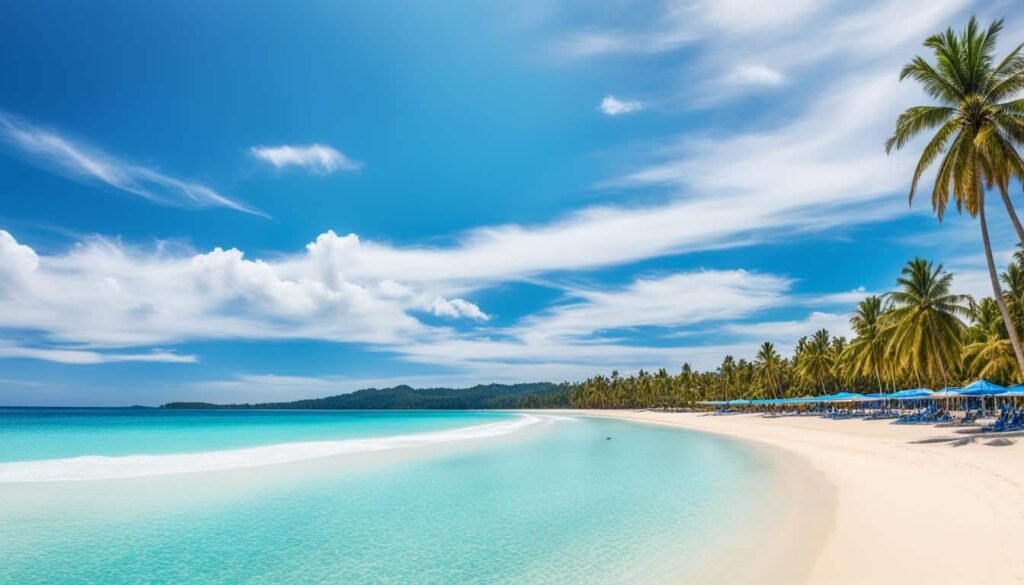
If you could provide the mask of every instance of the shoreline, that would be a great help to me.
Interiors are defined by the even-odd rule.
[[[886,421],[832,420],[815,417],[764,418],[754,414],[720,416],[686,413],[580,410],[574,414],[665,425],[721,435],[797,458],[784,473],[790,509],[783,522],[758,535],[754,550],[741,541],[722,556],[746,567],[759,583],[853,584],[910,582],[1024,584],[1024,442],[1018,437],[977,436],[962,429],[890,424]],[[713,572],[708,582],[738,582],[735,573]],[[808,495],[830,490],[835,499],[806,503]]]

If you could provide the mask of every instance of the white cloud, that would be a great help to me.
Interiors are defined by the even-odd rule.
[[[33,249],[27,246],[19,244],[12,235],[0,229],[0,294],[4,291],[4,286],[17,286],[38,268],[39,258]]]
[[[753,64],[743,64],[735,67],[726,79],[729,84],[742,85],[778,86],[782,84],[785,80],[784,76],[777,70],[763,65]]]
[[[800,337],[810,335],[820,329],[827,329],[832,336],[844,336],[848,339],[852,337],[852,330],[849,323],[850,315],[815,311],[802,320],[774,321],[730,324],[725,329],[730,332],[752,339],[771,341],[784,350],[792,348]]]
[[[993,290],[985,256],[983,251],[951,258],[943,267],[954,275],[951,292],[955,294],[967,294],[978,300],[987,297],[994,297]],[[1006,265],[1012,261],[1015,249],[993,249],[993,256],[998,272],[1004,271]],[[1014,233],[1003,240],[1016,241],[1016,234]],[[973,247],[981,248],[979,243],[975,242]],[[1001,287],[1005,285],[1000,281]],[[975,230],[979,229],[974,225]],[[976,221],[970,222],[976,224]]]
[[[843,292],[832,293],[810,297],[806,302],[819,305],[855,305],[867,297],[874,295],[880,295],[885,293],[869,292],[863,285],[852,290]]]
[[[353,160],[329,145],[314,144],[305,146],[293,145],[267,146],[251,147],[250,154],[272,165],[279,170],[287,167],[295,166],[306,169],[309,174],[320,175],[329,175],[339,171],[354,171],[363,168],[362,162]]]
[[[708,270],[696,272],[680,273],[658,278],[642,278],[619,290],[576,290],[571,292],[573,301],[527,319],[518,330],[522,336],[535,339],[539,336],[580,336],[614,329],[646,326],[679,327],[703,322],[739,319],[785,302],[791,280],[774,275],[737,270],[722,271]]]
[[[633,100],[621,100],[611,95],[607,95],[602,100],[599,107],[602,112],[609,116],[616,116],[638,112],[644,108],[641,102]]]
[[[38,347],[6,346],[0,357],[32,357],[70,363],[99,363],[115,361],[192,361],[196,358],[165,352],[124,352],[116,348],[143,347],[208,339],[305,339],[364,344],[408,361],[451,369],[451,374],[524,380],[541,374],[556,378],[615,366],[625,371],[687,362],[708,365],[720,360],[723,351],[743,356],[757,348],[750,331],[730,328],[730,324],[794,302],[790,294],[791,280],[782,276],[739,270],[701,270],[640,279],[614,289],[572,288],[564,302],[504,327],[485,327],[489,316],[476,305],[456,295],[508,277],[489,273],[471,280],[460,272],[399,280],[410,264],[422,259],[418,250],[388,249],[399,261],[377,265],[373,245],[361,243],[357,237],[323,233],[302,252],[273,260],[249,259],[239,250],[217,248],[207,253],[136,249],[105,239],[91,239],[62,254],[40,255],[0,229],[0,266],[17,268],[0,276],[0,329],[37,332],[43,341]],[[700,324],[741,336],[739,342],[702,346],[652,346],[648,340],[610,339],[600,336],[639,327],[658,327],[673,332]],[[414,315],[419,312],[480,323],[464,333],[421,323]],[[77,344],[72,349],[53,344]]]
[[[616,53],[650,55],[672,51],[716,37],[731,41],[763,35],[767,32],[789,30],[815,13],[821,6],[817,0],[793,0],[774,2],[753,0],[673,1],[663,2],[661,11],[655,10],[655,17],[646,22],[633,27],[625,27],[614,24],[623,21],[635,21],[636,6],[630,4],[621,6],[625,15],[612,10],[599,11],[608,21],[586,25],[585,29],[574,28],[557,45],[562,54],[572,57],[589,57]]]
[[[683,80],[670,90],[684,103],[704,106],[785,81],[799,86],[802,72],[813,88],[823,80],[841,78],[867,64],[877,69],[892,66],[899,67],[911,57],[925,37],[946,27],[973,2],[969,0],[907,0],[900,2],[873,0],[855,5],[812,0],[720,0],[714,1],[670,0],[655,6],[624,5],[620,10],[595,10],[597,17],[588,22],[567,24],[555,45],[559,53],[570,58],[591,58],[617,54],[656,55],[686,48],[688,52],[677,75],[665,77]],[[784,77],[773,64],[785,63],[788,75]],[[816,67],[825,64],[827,75]]]
[[[123,362],[152,362],[185,364],[198,362],[197,356],[192,355],[183,355],[166,351],[155,351],[140,353],[103,352],[87,350],[49,347],[28,347],[0,342],[0,358],[18,358],[33,359],[66,364],[83,365]]]
[[[488,315],[481,311],[477,305],[459,298],[449,300],[439,297],[431,303],[431,312],[435,315],[441,317],[455,318],[466,317],[474,320],[485,321],[489,319]]]
[[[224,207],[248,213],[265,216],[262,212],[227,197],[204,185],[166,175],[152,169],[131,163],[53,132],[32,125],[19,118],[0,112],[0,138],[36,162],[76,179],[96,181],[117,189],[143,198],[157,204],[180,207]]]
[[[249,260],[240,250],[216,248],[208,253],[135,249],[101,237],[87,240],[63,254],[41,255],[16,241],[11,234],[0,229],[0,329],[41,331],[50,342],[88,344],[94,347],[142,346],[205,339],[317,339],[340,342],[391,343],[421,334],[427,329],[410,313],[429,312],[447,317],[486,320],[487,316],[478,306],[461,298],[445,299],[445,287],[419,283],[411,285],[348,274],[346,263],[331,261],[331,249],[313,242],[306,251],[277,261]]]

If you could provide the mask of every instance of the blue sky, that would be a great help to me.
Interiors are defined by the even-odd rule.
[[[419,386],[576,379],[598,372],[691,365],[713,369],[725,354],[749,358],[764,339],[789,349],[797,337],[821,327],[848,335],[847,314],[862,295],[887,290],[904,261],[921,254],[955,269],[959,290],[982,296],[986,287],[976,222],[953,216],[939,226],[924,207],[905,204],[914,150],[887,157],[881,146],[899,112],[925,98],[896,75],[927,35],[977,14],[984,19],[1008,16],[1003,46],[1024,41],[1024,24],[1007,3],[952,0],[846,3],[805,0],[781,2],[413,2],[203,3],[67,3],[43,1],[11,3],[0,29],[0,233],[0,404],[154,404],[177,399],[224,401],[292,399],[404,382]],[[1002,216],[994,214],[995,245],[1005,260],[1014,242]]]

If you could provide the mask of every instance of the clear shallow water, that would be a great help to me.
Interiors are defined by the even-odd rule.
[[[7,583],[598,583],[652,583],[691,572],[713,549],[741,532],[757,507],[769,502],[773,470],[748,450],[718,438],[670,429],[597,419],[547,420],[501,436],[411,449],[309,460],[305,463],[120,480],[0,484],[0,582]],[[327,430],[321,413],[287,413],[296,429],[287,431],[288,441],[331,435],[342,440],[398,434],[436,432],[515,419],[521,415],[502,413],[336,413],[335,424],[350,428]],[[239,445],[266,445],[262,440],[280,433],[281,418],[253,418],[250,413],[223,413],[215,428],[235,429],[248,443],[228,430],[218,430],[220,439],[194,437],[197,413],[180,413],[157,421],[118,421],[136,436],[185,435],[158,440],[165,454],[170,445],[210,449]],[[55,440],[38,452],[60,457],[103,452],[123,454],[152,452],[146,444],[92,438],[94,451]],[[19,432],[8,428],[0,440],[0,456],[8,461],[29,461],[27,446],[15,458],[6,453],[6,440]],[[66,412],[57,432],[70,436],[88,436]],[[82,427],[96,428],[96,419],[88,419]],[[181,427],[170,421],[181,415]]]
[[[109,455],[189,453],[303,441],[332,440],[388,436],[393,434],[438,431],[509,419],[512,415],[500,412],[374,411],[302,411],[180,410],[101,408],[0,408],[0,462],[33,460],[90,455]]]

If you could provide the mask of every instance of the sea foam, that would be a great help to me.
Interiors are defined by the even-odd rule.
[[[550,417],[524,414],[513,420],[441,431],[348,440],[294,442],[247,448],[190,453],[159,455],[93,456],[0,463],[0,483],[41,482],[119,479],[233,469],[280,464],[340,455],[385,451],[488,438],[508,434],[550,419]]]

